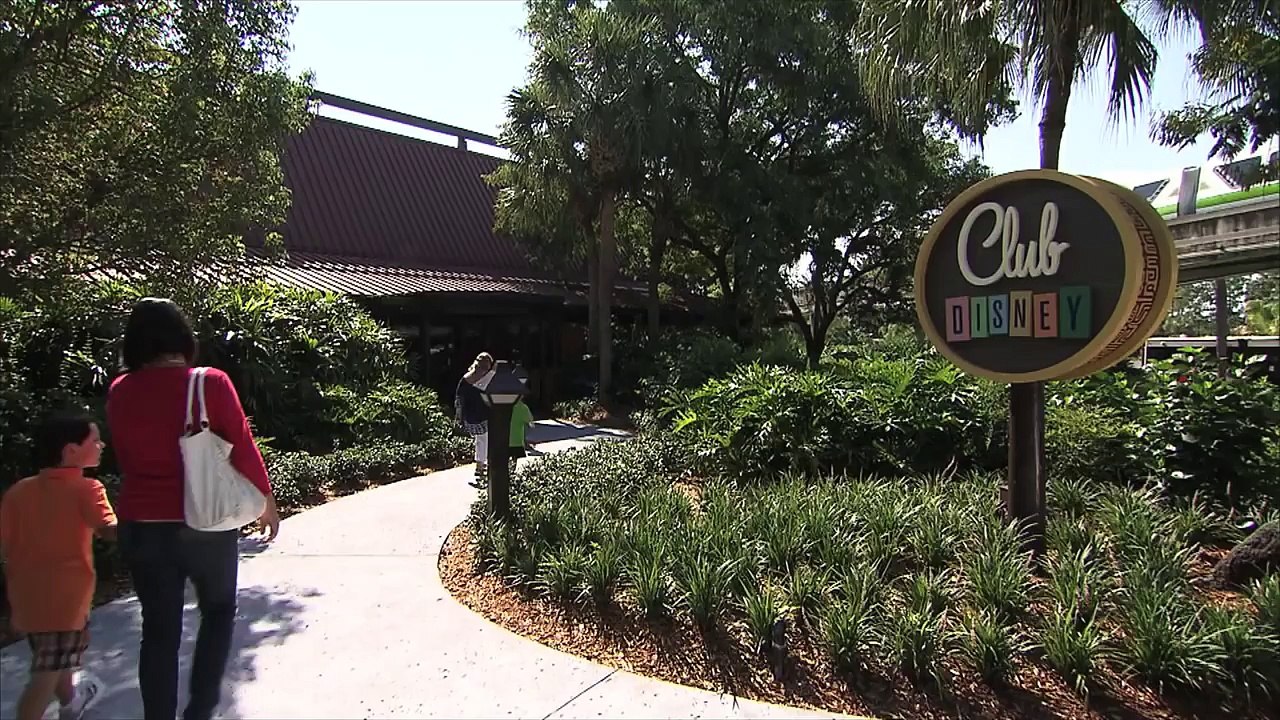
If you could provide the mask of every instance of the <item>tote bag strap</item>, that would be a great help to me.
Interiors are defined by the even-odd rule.
[[[205,377],[208,367],[198,367],[193,369],[189,375],[186,398],[186,406],[185,429],[188,435],[195,432],[192,409],[193,402],[197,397],[200,410],[200,429],[204,430],[208,429],[209,425],[205,391]]]

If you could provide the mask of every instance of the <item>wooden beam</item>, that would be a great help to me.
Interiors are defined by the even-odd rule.
[[[456,137],[458,141],[458,147],[465,149],[467,141],[477,142],[497,148],[501,147],[496,137],[489,135],[442,123],[320,91],[314,91],[310,97],[326,105],[431,131]]]

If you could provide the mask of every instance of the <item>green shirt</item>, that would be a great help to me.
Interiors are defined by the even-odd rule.
[[[512,415],[510,428],[509,447],[524,447],[527,427],[534,420],[529,408],[523,401],[519,401],[512,407]]]

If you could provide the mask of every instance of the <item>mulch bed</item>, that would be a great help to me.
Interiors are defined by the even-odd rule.
[[[445,586],[463,604],[501,626],[546,645],[608,666],[685,685],[772,703],[878,718],[1117,718],[1127,720],[1151,720],[1173,718],[1275,718],[1280,716],[1262,711],[1225,710],[1201,699],[1162,697],[1145,687],[1106,675],[1085,700],[1039,660],[1027,658],[1006,685],[994,688],[983,682],[957,658],[947,658],[943,666],[944,688],[921,688],[894,669],[874,666],[854,675],[836,670],[827,659],[811,631],[792,625],[781,679],[776,681],[768,661],[751,648],[744,629],[737,627],[705,634],[683,618],[648,622],[618,607],[573,606],[545,599],[490,575],[477,575],[468,530],[464,524],[451,532],[439,557],[439,572]]]

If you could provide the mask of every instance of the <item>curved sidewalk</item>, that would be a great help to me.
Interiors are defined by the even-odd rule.
[[[439,581],[436,560],[447,533],[465,518],[477,492],[468,486],[473,470],[467,466],[360,492],[285,520],[279,540],[267,548],[246,547],[240,570],[239,619],[219,717],[261,720],[380,718],[812,718],[821,714],[734,698],[618,671],[553,650],[505,630],[454,601]],[[105,697],[86,716],[89,720],[135,718],[141,715],[136,673],[139,614],[136,598],[125,598],[94,610],[88,668],[108,682]],[[0,655],[0,718],[12,718],[28,660],[25,643],[15,643]],[[541,451],[555,451],[589,442],[609,431],[579,430],[562,424],[540,423],[530,437],[574,437],[538,445]],[[182,675],[188,671],[197,618],[192,605],[186,617]]]

